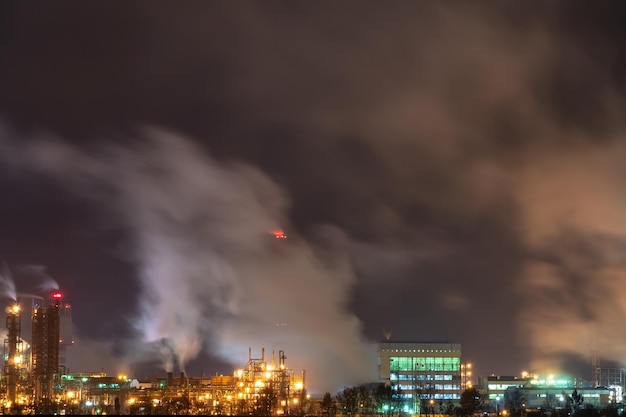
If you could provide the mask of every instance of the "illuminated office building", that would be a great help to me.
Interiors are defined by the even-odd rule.
[[[438,414],[445,410],[449,405],[458,403],[462,389],[462,370],[467,368],[461,364],[461,345],[456,343],[385,342],[381,342],[378,349],[379,355],[379,372],[380,380],[390,385],[396,395],[399,411],[405,413]]]

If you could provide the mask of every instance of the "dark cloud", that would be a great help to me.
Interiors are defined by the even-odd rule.
[[[624,91],[624,6],[571,1],[530,5],[505,1],[487,4],[400,2],[382,9],[376,2],[298,3],[281,4],[241,2],[166,4],[69,3],[3,5],[0,77],[0,114],[5,122],[3,189],[1,255],[12,264],[42,264],[75,301],[78,331],[92,339],[115,338],[121,345],[137,336],[130,322],[143,313],[136,301],[145,295],[136,239],[153,230],[215,250],[228,242],[226,252],[256,239],[207,237],[206,230],[233,220],[221,211],[209,219],[196,208],[215,198],[212,190],[171,159],[146,145],[145,124],[189,135],[200,158],[184,157],[201,173],[237,172],[222,183],[245,191],[261,177],[271,215],[259,208],[251,218],[273,218],[301,241],[294,263],[277,272],[315,277],[307,262],[315,258],[337,276],[350,277],[332,306],[346,308],[363,326],[347,327],[376,341],[390,328],[397,339],[462,341],[466,355],[482,373],[513,374],[531,365],[539,367],[562,354],[583,358],[590,353],[589,333],[604,335],[606,359],[619,361],[620,338],[611,338],[605,308],[622,309],[616,288],[624,273],[616,251],[626,232],[621,217]],[[183,252],[181,243],[158,247],[164,257]],[[191,212],[170,206],[162,191],[174,201],[183,201]],[[271,195],[279,199],[283,211],[274,215]],[[109,321],[97,320],[114,300]],[[319,246],[328,246],[341,255],[337,260]],[[190,276],[194,276],[194,262],[182,262]],[[204,341],[213,353],[220,350],[212,341]],[[301,318],[311,331],[318,325]],[[128,213],[145,214],[129,221]]]

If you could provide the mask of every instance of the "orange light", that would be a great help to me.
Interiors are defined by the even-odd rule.
[[[277,230],[272,230],[271,232],[277,240],[278,239],[286,239],[287,237],[284,233],[284,231],[279,229]]]

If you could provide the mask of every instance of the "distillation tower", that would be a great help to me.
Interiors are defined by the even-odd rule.
[[[51,294],[51,302],[46,306],[34,306],[32,316],[32,328],[31,367],[32,376],[35,390],[35,401],[37,402],[43,399],[53,399],[54,380],[59,371],[60,320],[59,305],[63,295],[58,291]]]
[[[7,406],[12,407],[16,405],[17,385],[19,376],[21,361],[21,346],[22,342],[21,337],[21,311],[20,307],[17,303],[6,308],[7,315],[6,320],[7,337],[4,341],[4,373],[6,377],[7,397]]]

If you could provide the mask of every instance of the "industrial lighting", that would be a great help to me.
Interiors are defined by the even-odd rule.
[[[18,315],[21,309],[19,305],[17,304],[15,304],[11,306],[6,308],[6,312],[9,314],[16,315]]]

